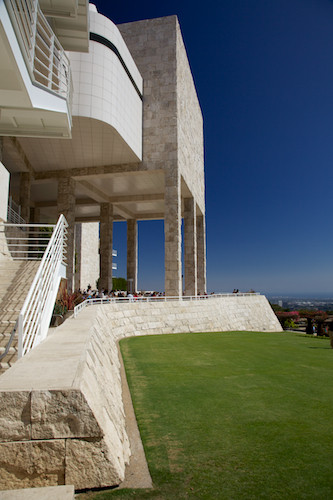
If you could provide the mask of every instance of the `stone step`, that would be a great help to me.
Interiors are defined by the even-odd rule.
[[[22,489],[18,490],[0,491],[0,500],[66,500],[74,500],[75,497],[74,492],[74,485],[66,485],[64,486],[53,486],[36,488]]]
[[[7,345],[10,339],[11,333],[7,333],[5,334],[0,334],[0,348],[6,348]],[[12,347],[14,347],[16,348],[18,343],[18,339],[15,335],[12,341]]]
[[[16,346],[13,346],[13,343],[12,345],[9,349],[7,354],[12,356],[16,354],[18,350]],[[6,348],[0,346],[0,356],[4,353]]]
[[[10,337],[31,285],[40,264],[40,261],[0,261],[0,355],[4,352]],[[0,373],[2,373],[17,361],[17,336],[15,336],[8,353],[0,362]]]
[[[10,368],[12,366],[9,363],[5,362],[0,362],[0,375],[2,374]]]
[[[12,321],[14,322],[3,322],[0,326],[0,335],[4,335],[6,334],[10,335],[14,328],[16,323],[16,321]]]

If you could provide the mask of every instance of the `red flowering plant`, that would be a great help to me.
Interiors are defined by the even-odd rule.
[[[275,311],[275,313],[283,329],[293,328],[295,327],[295,323],[299,320],[300,316],[298,311]]]

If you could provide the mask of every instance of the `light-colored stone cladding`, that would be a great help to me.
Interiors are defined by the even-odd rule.
[[[119,484],[124,478],[125,464],[129,461],[130,450],[126,431],[121,389],[120,368],[116,343],[103,322],[97,309],[87,308],[79,319],[67,321],[34,350],[15,364],[9,376],[5,372],[0,381],[0,489],[9,489],[68,484],[74,484],[76,489],[99,487]]]
[[[130,450],[126,431],[121,388],[120,367],[116,341],[128,336],[177,333],[243,330],[256,331],[281,331],[281,327],[265,296],[243,296],[214,297],[197,301],[143,302],[118,303],[85,308],[76,319],[69,319],[44,341],[0,378],[0,489],[12,489],[25,487],[64,484],[74,484],[76,489],[118,485],[124,477],[125,463],[129,460]]]
[[[195,199],[202,213],[205,214],[204,187],[203,128],[203,120],[177,16],[159,18],[123,24],[118,26],[144,80],[143,141],[143,167],[149,169],[159,169],[166,170],[176,165]]]
[[[205,215],[204,156],[203,139],[203,121],[200,107],[177,17],[177,15],[123,24],[118,27],[144,79],[143,124],[143,161],[140,168],[147,170],[157,169],[165,172],[164,204],[165,240],[165,295],[177,296],[182,294],[182,275],[180,251],[181,239],[179,228],[181,221],[181,199],[193,196],[197,215]],[[201,291],[205,292],[205,266],[200,262],[197,279],[200,281]]]
[[[122,24],[118,27],[143,78],[144,84],[143,92],[144,96],[143,107],[143,159],[142,168],[147,169],[159,169],[164,170],[177,165],[177,72],[176,49],[176,16],[167,17]]]
[[[80,224],[76,224],[75,244],[76,256],[76,274],[75,272],[76,283],[75,288],[86,289],[89,284],[90,284],[92,288],[96,288],[96,283],[100,274],[99,265],[100,267],[99,250],[99,223],[82,223]]]
[[[177,70],[177,103],[178,163],[180,171],[198,206],[202,214],[205,214],[205,195],[204,172],[204,151],[203,128],[203,121],[202,114],[197,95],[179,24],[177,19],[176,26],[176,31],[177,43],[176,48]]]
[[[9,173],[5,167],[1,162],[1,151],[0,154],[0,221],[7,221],[8,193],[9,195],[9,180],[10,176]],[[1,143],[0,146],[1,148]]]
[[[31,488],[20,490],[0,491],[0,500],[74,500],[74,486],[63,486],[35,488]]]

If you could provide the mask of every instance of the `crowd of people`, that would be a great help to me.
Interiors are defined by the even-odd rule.
[[[108,290],[104,289],[98,290],[93,290],[89,284],[87,289],[82,291],[80,290],[78,291],[82,296],[84,300],[89,299],[99,299],[97,298],[106,299],[120,298],[137,299],[151,297],[163,297],[164,293],[153,291],[141,291],[133,293],[128,292],[120,290]]]

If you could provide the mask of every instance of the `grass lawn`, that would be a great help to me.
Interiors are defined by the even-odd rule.
[[[188,498],[201,499],[333,499],[333,353],[328,340],[295,333],[262,333],[234,332],[151,336],[126,339],[120,342],[138,422],[154,486],[154,490],[117,490],[100,492],[91,497],[99,500],[116,498],[161,499],[171,500]]]

